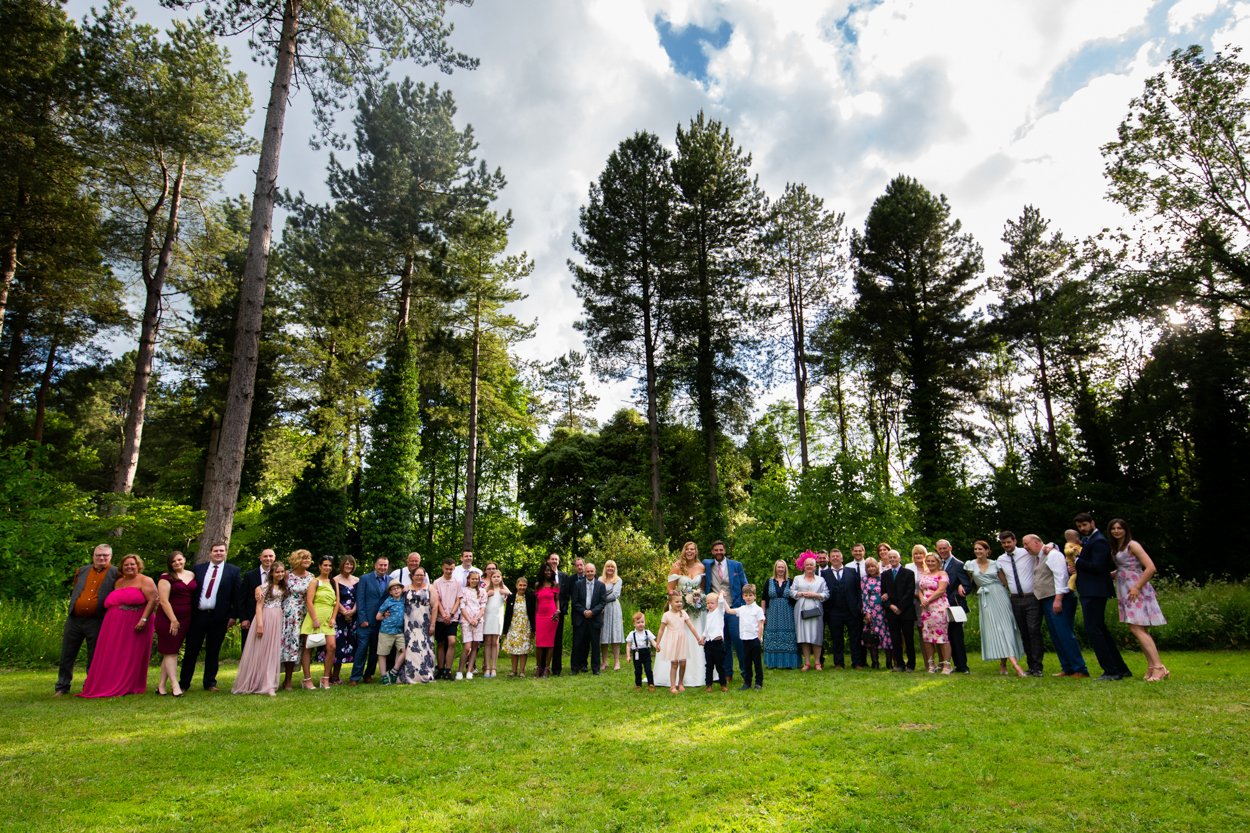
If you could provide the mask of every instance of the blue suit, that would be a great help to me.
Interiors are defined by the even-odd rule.
[[[375,620],[378,610],[387,597],[386,587],[390,579],[385,575],[379,580],[376,571],[372,571],[366,575],[362,576],[357,586],[356,595],[357,611],[355,615],[355,646],[353,663],[350,680],[357,683],[365,677],[371,677],[376,669],[379,625]]]
[[[1105,622],[1105,610],[1108,598],[1115,593],[1112,573],[1116,568],[1108,541],[1099,530],[1093,529],[1090,535],[1083,539],[1081,552],[1076,561],[1077,574],[1076,587],[1083,613],[1085,635],[1105,675],[1116,677],[1133,676],[1125,663]]]
[[[726,650],[721,671],[721,680],[726,683],[734,677],[734,654],[738,657],[739,665],[745,666],[745,653],[739,630],[738,616],[725,616],[725,639],[732,644],[733,650]],[[726,558],[725,562],[730,590],[731,607],[737,608],[745,605],[741,590],[748,582],[741,562]],[[712,573],[718,566],[715,559],[704,559],[702,563],[705,567],[704,594],[712,592]]]

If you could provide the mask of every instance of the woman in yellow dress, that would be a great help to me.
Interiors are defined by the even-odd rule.
[[[302,655],[303,688],[314,689],[311,677],[311,660],[314,651],[324,649],[324,664],[320,687],[328,690],[336,651],[335,632],[335,614],[338,603],[338,586],[332,579],[335,566],[333,557],[326,555],[318,559],[319,575],[309,583],[305,599],[307,612],[302,624],[300,633],[305,637]]]

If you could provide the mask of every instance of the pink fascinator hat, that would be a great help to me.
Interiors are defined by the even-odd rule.
[[[806,550],[799,555],[795,562],[797,571],[803,571],[805,562],[810,559],[815,561],[816,557],[814,552],[810,550]]]

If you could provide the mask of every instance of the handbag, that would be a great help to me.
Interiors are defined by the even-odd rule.
[[[306,635],[305,646],[309,648],[323,648],[326,644],[326,634],[319,632],[314,632]]]
[[[801,618],[805,620],[820,617],[823,612],[821,606],[818,605],[804,608],[801,612]]]
[[[959,623],[963,623],[967,622],[968,614],[966,610],[960,605],[953,605],[948,608],[949,616],[949,621]]]

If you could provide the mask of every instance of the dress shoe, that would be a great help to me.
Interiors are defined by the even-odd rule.
[[[1036,678],[1044,677],[1044,672],[1037,670],[1031,670],[1027,672],[1027,676],[1032,677],[1038,677]]]
[[[1070,678],[1088,678],[1090,675],[1086,672],[1074,672],[1067,675]]]
[[[1118,674],[1104,673],[1094,681],[1100,682],[1107,681],[1119,681],[1124,678]]]
[[[348,684],[350,688],[351,687],[357,687],[358,685],[358,681],[354,680],[350,680]]]
[[[1054,677],[1067,677],[1070,675],[1066,672],[1062,670],[1051,675]]]
[[[747,691],[752,689],[752,686],[748,684],[744,684],[740,687],[739,691]]]
[[[219,688],[215,685],[211,686],[207,686],[205,690],[209,692],[219,692]]]

